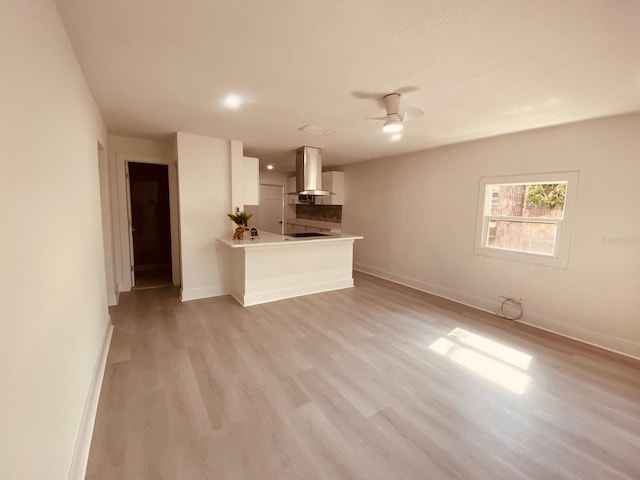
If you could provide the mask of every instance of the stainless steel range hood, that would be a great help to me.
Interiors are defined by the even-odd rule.
[[[322,189],[322,167],[321,152],[319,148],[305,146],[296,149],[296,192],[290,193],[290,195],[320,196],[335,195],[333,193]]]

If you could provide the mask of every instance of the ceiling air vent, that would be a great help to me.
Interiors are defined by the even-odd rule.
[[[309,125],[305,125],[305,126],[299,128],[298,130],[303,132],[312,134],[317,135],[324,135],[326,136],[334,134],[336,132],[335,130],[327,129],[326,128]]]

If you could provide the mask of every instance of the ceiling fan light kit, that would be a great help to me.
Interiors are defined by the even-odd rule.
[[[385,121],[382,128],[385,133],[395,133],[401,131],[403,128],[402,122],[398,119],[390,119]]]

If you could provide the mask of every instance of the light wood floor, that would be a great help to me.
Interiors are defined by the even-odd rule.
[[[115,328],[98,411],[88,469],[88,479],[262,479],[371,479],[640,479],[640,363],[365,275],[356,276],[356,288],[243,308],[229,297],[179,303],[175,289],[144,290],[121,295],[119,306],[111,310]]]

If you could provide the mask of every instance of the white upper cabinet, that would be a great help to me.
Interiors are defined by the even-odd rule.
[[[296,192],[296,177],[289,177],[287,180],[287,194],[289,193]],[[290,204],[297,204],[299,203],[298,196],[296,195],[286,195],[287,203]]]
[[[322,173],[322,189],[328,191],[335,193],[335,195],[316,197],[316,204],[327,205],[343,205],[344,201],[344,172],[336,171],[331,171]]]

